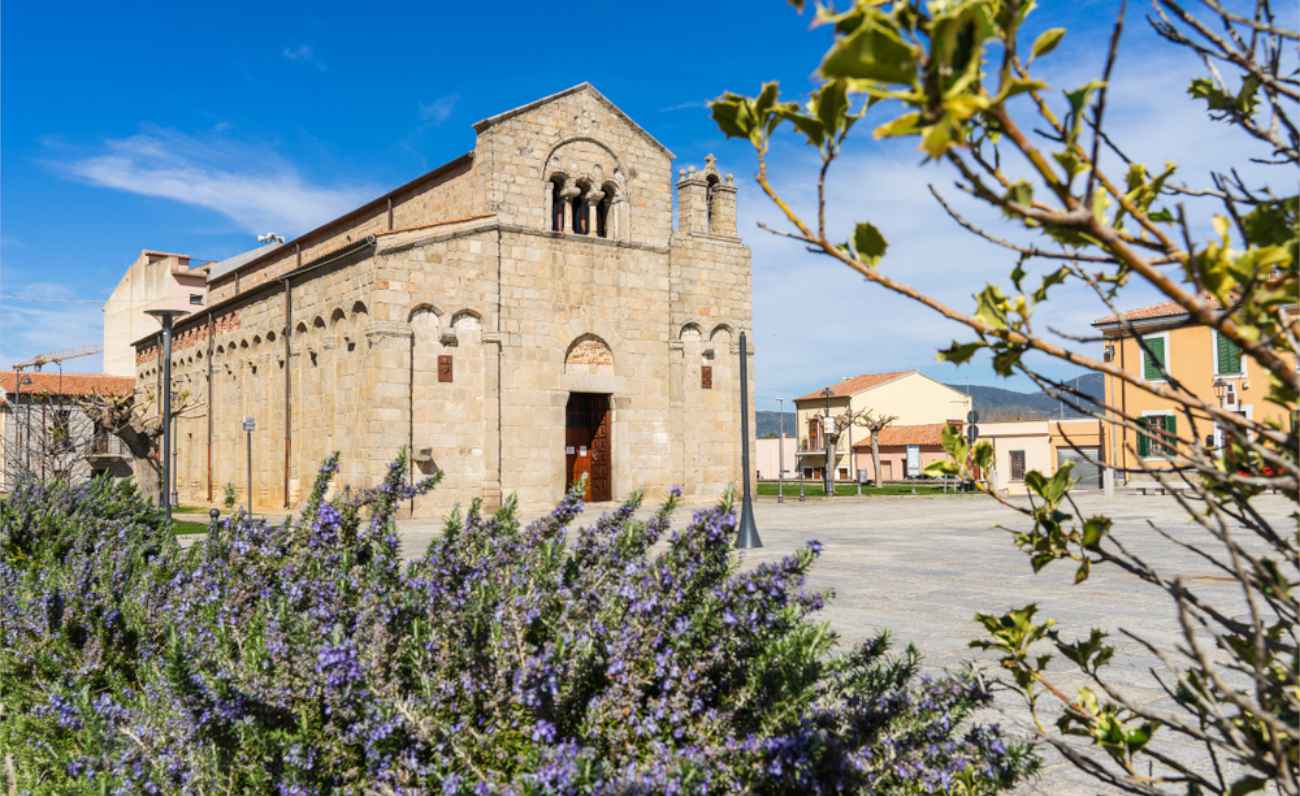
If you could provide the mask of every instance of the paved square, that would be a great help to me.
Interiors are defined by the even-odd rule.
[[[1072,586],[1073,567],[1057,562],[1036,576],[1000,524],[1026,529],[1020,516],[984,496],[890,497],[776,502],[768,498],[756,503],[755,515],[765,548],[746,553],[746,565],[785,556],[814,537],[824,544],[822,559],[814,566],[810,586],[836,592],[824,614],[845,645],[860,641],[885,628],[892,631],[898,644],[916,643],[928,668],[953,667],[970,660],[996,670],[996,656],[968,648],[968,642],[980,634],[973,615],[978,611],[996,613],[1037,601],[1041,616],[1056,618],[1069,639],[1085,635],[1094,625],[1110,632],[1117,652],[1111,676],[1124,684],[1130,697],[1158,708],[1171,706],[1148,670],[1164,671],[1158,660],[1118,633],[1119,627],[1132,630],[1170,652],[1180,638],[1172,605],[1159,591],[1106,567],[1096,569],[1087,583]],[[1118,537],[1133,551],[1164,570],[1184,574],[1192,586],[1240,614],[1239,593],[1201,559],[1163,539],[1148,524],[1148,520],[1188,542],[1217,545],[1192,522],[1172,498],[1081,494],[1078,501],[1085,514],[1104,513],[1115,519]],[[1050,754],[1042,777],[1023,792],[1050,794],[1096,793],[1105,790]],[[419,555],[439,526],[427,520],[401,524],[406,555]],[[1003,725],[1025,726],[1025,711],[1010,695],[999,701]],[[1280,519],[1296,508],[1281,497],[1261,497],[1258,504],[1266,514]],[[1084,683],[1058,655],[1051,668],[1071,690]],[[591,523],[605,507],[591,506],[580,520]],[[688,523],[691,511],[683,507],[673,525]],[[1196,758],[1202,751],[1188,747],[1185,755]]]

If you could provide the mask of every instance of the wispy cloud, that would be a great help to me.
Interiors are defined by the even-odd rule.
[[[452,115],[459,99],[459,94],[448,94],[440,97],[428,103],[418,102],[418,114],[422,124],[430,126],[439,126],[447,121]]]
[[[660,113],[706,108],[708,104],[708,100],[701,100],[697,101],[687,101],[671,105],[658,109]]]
[[[318,56],[313,46],[309,44],[303,43],[295,46],[287,46],[282,49],[282,56],[289,61],[303,63],[311,66],[322,72],[327,71],[327,66]]]
[[[305,178],[295,166],[267,147],[246,144],[223,135],[192,136],[170,129],[146,128],[141,133],[125,138],[107,140],[98,153],[74,159],[64,159],[55,164],[63,173],[93,185],[180,202],[218,212],[251,233],[274,231],[289,235],[304,231],[348,210],[378,192],[372,185],[320,184]]]
[[[102,337],[102,300],[78,295],[64,285],[45,282],[34,282],[21,285],[6,284],[4,293],[0,295],[0,305],[4,308],[0,315],[0,369],[8,369],[16,362],[27,360],[36,355],[64,350],[83,345],[99,344]],[[97,356],[68,361],[66,369],[73,372],[92,372],[102,370],[102,357]]]

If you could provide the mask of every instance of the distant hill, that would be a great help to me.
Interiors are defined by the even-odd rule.
[[[969,392],[982,422],[1047,419],[1060,417],[1062,408],[1055,399],[1042,392],[1021,392],[994,387],[948,384],[952,388],[964,393]],[[776,411],[757,411],[757,438],[776,438],[779,432],[780,413]],[[1103,375],[1090,372],[1070,382],[1083,392],[1099,399],[1104,395]],[[787,436],[797,436],[795,425],[795,413],[787,411],[784,426]],[[1064,417],[1068,418],[1081,416],[1066,406],[1064,410]]]
[[[993,387],[949,384],[953,389],[969,393],[982,422],[992,422],[1057,418],[1063,416],[1067,418],[1081,416],[1068,406],[1063,406],[1054,398],[1042,392],[1027,393]],[[1083,393],[1100,399],[1104,395],[1103,376],[1097,373],[1089,373],[1069,382]]]
[[[781,412],[776,411],[756,411],[757,438],[775,438],[779,436]],[[795,425],[796,413],[787,411],[785,419],[784,430],[788,437],[796,436],[795,431]]]

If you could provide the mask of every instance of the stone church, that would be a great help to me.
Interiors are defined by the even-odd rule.
[[[246,442],[241,420],[252,417],[253,509],[271,512],[295,507],[304,499],[326,454],[341,451],[339,489],[375,485],[402,446],[411,449],[413,475],[443,471],[443,485],[409,507],[414,516],[437,516],[476,497],[493,507],[513,492],[526,509],[553,504],[576,477],[587,475],[587,497],[594,501],[617,500],[638,489],[658,498],[674,484],[697,496],[714,496],[741,479],[738,334],[751,326],[751,254],[736,232],[736,185],[712,161],[676,174],[678,222],[673,226],[673,153],[586,82],[476,123],[473,150],[308,233],[209,269],[207,304],[176,322],[172,375],[186,408],[176,424],[176,488],[183,503],[219,502],[228,484],[244,499]],[[156,333],[135,342],[138,390],[161,390],[160,336]]]

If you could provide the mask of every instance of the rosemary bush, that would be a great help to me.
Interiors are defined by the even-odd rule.
[[[277,527],[242,516],[213,525],[205,541],[181,551],[161,515],[124,486],[99,481],[76,487],[24,487],[0,507],[0,736],[9,788],[29,793],[642,793],[997,792],[1032,772],[1037,763],[1028,749],[969,717],[991,697],[973,673],[920,677],[915,649],[891,656],[885,635],[846,653],[835,652],[833,633],[813,618],[824,598],[802,587],[820,545],[742,572],[730,548],[735,520],[728,504],[697,513],[684,531],[669,529],[676,496],[646,521],[635,520],[636,498],[581,531],[569,530],[583,506],[576,492],[538,521],[522,528],[511,503],[490,517],[475,507],[447,519],[445,531],[417,561],[402,562],[393,517],[401,501],[433,486],[403,484],[404,461],[396,461],[379,489],[333,501],[323,499],[338,460],[329,459],[299,520]]]

